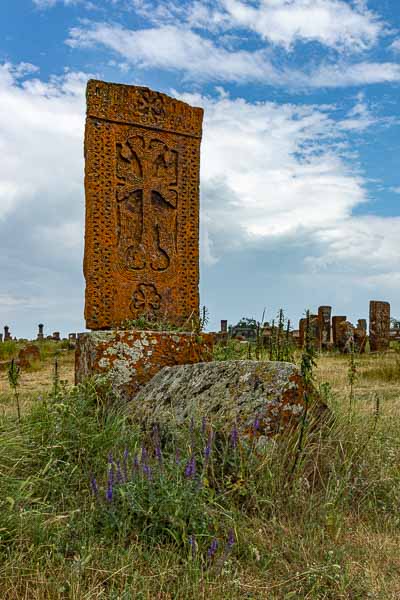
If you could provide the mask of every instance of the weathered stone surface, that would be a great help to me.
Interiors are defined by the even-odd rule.
[[[320,306],[318,310],[318,324],[320,344],[321,349],[326,349],[329,345],[331,341],[331,319],[332,307],[328,306]]]
[[[367,340],[368,340],[366,325],[365,321],[365,329],[362,320],[358,320],[358,326],[354,330],[354,347],[355,351],[361,354],[365,352]]]
[[[39,362],[41,360],[39,348],[33,344],[30,344],[20,350],[18,355],[18,359],[17,359],[19,366],[26,368],[32,366],[32,364]]]
[[[86,227],[84,272],[86,280],[86,302],[85,313],[87,328],[97,330],[118,327],[126,320],[136,319],[142,315],[180,324],[199,314],[198,282],[199,278],[199,169],[203,111],[147,88],[92,81],[87,85],[87,115],[85,139],[85,157]]]
[[[205,416],[223,429],[230,430],[235,423],[243,433],[250,435],[270,436],[298,423],[302,417],[304,409],[304,385],[298,369],[294,364],[279,362],[263,362],[247,360],[204,363],[164,368],[143,388],[129,404],[128,411],[146,426],[158,423],[160,427],[185,423],[193,417],[196,421]],[[320,402],[319,407],[323,412],[325,406]]]
[[[382,352],[388,350],[390,345],[390,305],[388,302],[376,301],[370,301],[369,328],[369,334],[370,350]]]
[[[352,352],[355,348],[355,329],[352,323],[348,321],[341,321],[337,324],[336,335],[336,346],[338,350],[342,353],[348,353]]]
[[[123,398],[129,399],[162,368],[168,365],[188,364],[210,360],[214,338],[213,334],[203,334],[199,336],[190,333],[126,330],[107,332],[95,332],[79,334],[76,347],[76,359],[75,371],[76,383],[81,383],[88,377],[96,375],[108,375],[115,390],[119,392]]]
[[[339,327],[340,323],[345,322],[346,322],[347,318],[347,316],[333,316],[332,319],[332,336],[334,347],[337,348],[338,346],[339,334]]]
[[[4,341],[10,341],[12,340],[12,336],[10,332],[9,326],[4,326]]]

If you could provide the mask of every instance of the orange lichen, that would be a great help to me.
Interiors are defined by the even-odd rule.
[[[129,331],[97,332],[79,335],[76,351],[76,384],[84,381],[86,377],[96,375],[107,374],[115,389],[119,390],[126,398],[133,397],[142,386],[164,367],[168,366],[209,361],[214,338],[213,334],[203,334],[199,336],[188,333],[178,333],[130,330]]]

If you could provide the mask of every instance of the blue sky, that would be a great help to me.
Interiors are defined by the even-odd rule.
[[[0,315],[16,336],[34,336],[38,322],[45,323],[47,331],[60,330],[65,333],[84,329],[82,263],[84,228],[83,164],[84,88],[89,77],[152,87],[206,108],[201,171],[201,301],[209,307],[212,329],[223,317],[234,323],[242,316],[260,317],[265,306],[270,319],[281,306],[295,322],[307,308],[330,303],[337,314],[347,314],[352,320],[367,316],[369,299],[390,300],[394,316],[400,317],[400,270],[398,233],[400,224],[399,111],[400,58],[400,5],[397,0],[198,0],[161,2],[154,0],[3,0],[0,10],[0,182]]]

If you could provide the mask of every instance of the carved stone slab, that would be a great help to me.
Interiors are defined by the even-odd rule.
[[[375,352],[378,351],[385,351],[389,349],[390,343],[390,305],[388,302],[376,301],[370,301],[369,326],[369,332],[370,350]]]
[[[96,330],[117,327],[126,320],[136,319],[140,316],[156,317],[180,324],[199,313],[198,283],[199,279],[199,172],[203,111],[146,88],[90,80],[87,87],[87,115],[85,137],[85,168],[86,224],[84,271],[86,282],[86,298],[85,315],[87,328]]]

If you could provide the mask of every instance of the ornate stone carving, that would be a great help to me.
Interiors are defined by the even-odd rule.
[[[388,302],[376,301],[370,301],[369,328],[369,333],[370,351],[385,351],[389,349],[390,343],[390,305]]]
[[[198,315],[199,243],[199,159],[203,111],[146,88],[105,83],[100,81],[89,81],[87,89],[87,115],[85,141],[85,155],[86,229],[84,271],[86,279],[86,305],[85,312],[87,327],[91,329],[104,329],[120,325],[124,320],[155,313],[175,323],[182,323],[192,315]]]

